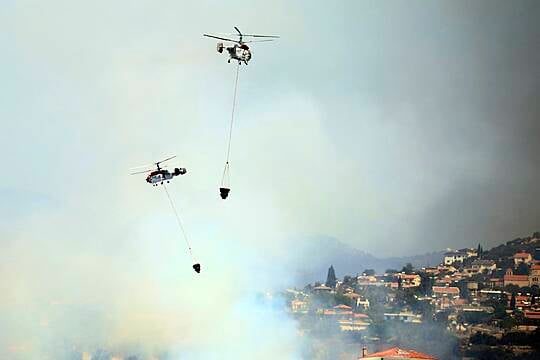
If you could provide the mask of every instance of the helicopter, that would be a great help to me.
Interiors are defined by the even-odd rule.
[[[133,169],[155,165],[158,169],[150,169],[142,171],[131,173],[131,175],[146,173],[149,173],[146,178],[146,182],[154,186],[163,185],[165,181],[169,183],[172,178],[176,176],[183,175],[187,173],[187,168],[174,168],[174,172],[168,172],[170,171],[163,169],[168,166],[161,167],[160,164],[164,162],[172,159],[177,156],[173,156],[166,159],[162,160],[150,165],[145,165],[131,169]]]
[[[209,34],[203,34],[203,36],[232,42],[235,44],[227,47],[222,42],[218,42],[216,48],[219,53],[223,53],[224,49],[228,52],[229,56],[228,63],[232,60],[237,60],[239,65],[243,62],[246,66],[253,55],[252,54],[248,46],[246,43],[258,42],[262,42],[273,41],[274,38],[279,38],[279,36],[267,35],[246,34],[242,34],[240,30],[235,25],[234,29],[239,33],[235,34],[225,35],[226,36],[238,36],[239,40],[230,39]],[[243,37],[264,38],[270,38],[268,39],[243,41]]]

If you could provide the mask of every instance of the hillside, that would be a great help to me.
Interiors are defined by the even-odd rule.
[[[338,277],[346,275],[353,275],[361,273],[365,269],[373,269],[380,274],[387,269],[401,269],[406,263],[410,262],[416,267],[430,266],[438,264],[443,260],[444,255],[444,251],[401,257],[379,258],[342,242],[334,238],[328,237],[318,237],[310,240],[305,246],[303,250],[304,258],[302,267],[297,273],[297,282],[299,285],[324,280],[329,266],[333,263]]]
[[[400,269],[407,263],[412,263],[414,267],[418,268],[440,264],[443,260],[446,250],[418,255],[399,257],[379,258],[351,246],[331,237],[319,237],[311,239],[304,245],[303,252],[304,261],[296,275],[296,282],[300,285],[325,280],[328,266],[333,265],[337,276],[352,275],[360,274],[365,269],[373,269],[378,273],[382,273],[387,269]],[[511,266],[511,258],[516,252],[526,251],[540,258],[540,232],[536,232],[531,236],[512,240],[484,252],[483,259],[496,260],[504,266]]]

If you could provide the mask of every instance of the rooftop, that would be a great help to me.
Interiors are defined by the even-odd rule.
[[[362,359],[380,358],[391,359],[428,359],[437,360],[437,358],[433,356],[426,354],[421,353],[413,350],[407,350],[396,347],[387,350],[370,354],[369,354],[361,358]]]
[[[460,291],[458,287],[445,287],[433,286],[432,290],[433,290],[434,293],[441,293],[454,294],[459,295]]]
[[[528,281],[528,275],[504,275],[504,281]]]

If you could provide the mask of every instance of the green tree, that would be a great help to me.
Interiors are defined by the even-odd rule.
[[[404,273],[409,275],[413,273],[414,269],[413,265],[410,263],[408,263],[402,268],[401,272],[405,272]]]
[[[432,277],[431,277],[427,274],[423,272],[419,274],[421,279],[421,281],[420,285],[417,289],[417,293],[422,296],[431,296],[432,294],[432,288],[434,284],[434,281]]]
[[[481,259],[483,254],[483,250],[480,244],[478,244],[477,251],[478,259]]]
[[[515,310],[516,304],[516,300],[515,293],[512,293],[510,303],[510,308],[513,310]]]
[[[514,273],[517,275],[529,275],[529,269],[528,265],[524,263],[520,263]]]
[[[337,281],[334,268],[333,269],[333,265],[332,264],[328,270],[327,279],[325,285],[329,287],[334,288],[336,284]]]
[[[364,275],[367,276],[371,276],[375,275],[375,270],[373,269],[365,269],[363,272]]]

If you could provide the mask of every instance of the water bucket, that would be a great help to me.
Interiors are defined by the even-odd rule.
[[[222,199],[226,199],[227,198],[230,191],[230,188],[226,188],[222,187],[220,189],[220,195]]]
[[[193,265],[193,269],[198,273],[200,273],[201,269],[201,267],[199,263],[197,263]]]

